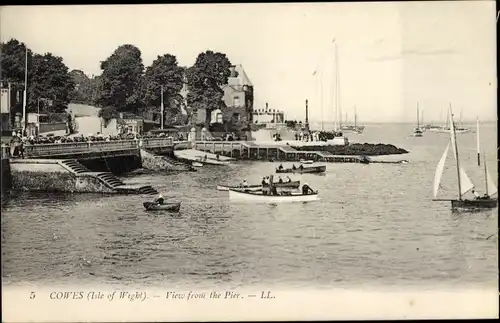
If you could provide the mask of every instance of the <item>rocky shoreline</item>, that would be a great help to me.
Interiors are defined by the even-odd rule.
[[[289,145],[298,151],[327,151],[333,154],[338,155],[359,155],[374,156],[397,155],[406,154],[410,152],[402,148],[399,148],[391,144],[384,144],[354,143],[347,146],[319,146],[297,146]]]

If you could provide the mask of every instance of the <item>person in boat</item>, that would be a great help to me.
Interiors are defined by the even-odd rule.
[[[301,164],[299,167],[300,170],[303,170],[304,168],[305,167]]]
[[[475,197],[475,199],[481,199],[481,196],[474,190],[471,191]]]
[[[218,153],[216,156],[217,161],[221,160],[220,159],[220,155]]]
[[[283,183],[283,180],[280,176],[278,182],[279,183]]]
[[[281,163],[278,168],[278,170],[283,170],[283,166]]]
[[[245,180],[244,179],[241,185],[243,187],[248,187],[249,185],[247,181]]]
[[[204,157],[204,161],[207,161],[208,158],[206,154]]]
[[[293,164],[292,169],[295,170],[297,169],[295,165],[296,164]]]
[[[292,181],[290,177],[288,175],[286,178],[286,182],[288,182],[288,183]]]
[[[314,191],[310,188],[308,184],[304,184],[302,187],[302,194],[304,195],[308,195],[314,193]]]
[[[157,199],[156,198],[154,202],[161,205],[164,204],[164,199],[162,195],[160,193]]]

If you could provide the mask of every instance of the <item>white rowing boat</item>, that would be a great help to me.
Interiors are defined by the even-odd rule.
[[[260,192],[245,192],[237,190],[231,189],[229,191],[229,198],[232,200],[254,202],[277,203],[305,202],[320,200],[317,192],[310,194],[305,195],[301,193],[292,193],[288,195],[265,195]]]

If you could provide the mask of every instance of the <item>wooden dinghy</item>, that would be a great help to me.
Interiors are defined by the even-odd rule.
[[[192,162],[192,166],[195,167],[201,167],[204,165],[202,163],[198,162]]]
[[[151,202],[144,202],[143,205],[147,211],[166,211],[177,212],[180,210],[181,202],[177,202],[167,203],[160,204]]]
[[[305,166],[301,165],[300,167],[296,167],[296,169],[290,168],[276,169],[276,173],[324,173],[326,170],[326,165],[314,166]]]
[[[258,191],[262,190],[262,186],[263,185],[260,184],[256,185],[250,185],[246,187],[240,186],[229,186],[219,185],[217,186],[217,190],[224,191],[228,191],[231,189],[239,190]],[[299,188],[300,184],[300,181],[293,181],[289,182],[279,183],[274,183],[272,184],[278,188],[287,188],[294,189]]]
[[[276,203],[308,202],[319,200],[318,193],[316,192],[308,194],[296,193],[291,193],[283,195],[265,195],[261,192],[245,192],[240,190],[230,189],[229,192],[229,196],[230,200],[241,201],[253,202]]]

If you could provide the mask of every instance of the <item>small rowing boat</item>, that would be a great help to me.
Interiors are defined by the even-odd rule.
[[[181,203],[179,202],[165,203],[161,204],[152,202],[144,202],[143,205],[147,211],[158,211],[162,210],[174,212],[178,212],[180,209]]]
[[[197,162],[193,162],[192,165],[194,167],[201,167],[204,165],[201,163]]]
[[[317,191],[309,194],[295,193],[290,193],[282,195],[263,195],[262,191],[258,192],[246,192],[239,190],[229,189],[229,197],[231,200],[242,201],[254,202],[277,203],[305,202],[315,201],[319,199]]]
[[[305,166],[301,165],[301,166],[295,168],[290,168],[286,169],[284,168],[280,169],[278,168],[276,169],[276,173],[324,173],[326,170],[326,165],[316,166]]]
[[[243,186],[229,186],[219,185],[217,186],[217,190],[223,191],[227,191],[231,189],[240,190],[257,191],[261,191],[262,189],[262,185],[260,184],[258,185],[250,185],[245,187]],[[272,184],[278,188],[290,188],[295,189],[299,187],[300,185],[300,181],[290,181],[292,182],[274,183]]]

